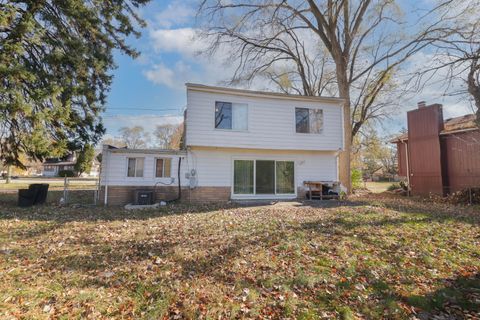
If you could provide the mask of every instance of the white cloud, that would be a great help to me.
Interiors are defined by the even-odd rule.
[[[152,30],[150,33],[151,42],[154,49],[157,53],[173,52],[181,54],[183,56],[191,58],[195,57],[199,51],[206,49],[206,43],[196,38],[196,30],[192,28],[179,28],[177,29],[160,29]]]
[[[225,65],[226,58],[230,55],[225,51],[219,51],[212,57],[198,53],[208,48],[208,41],[204,39],[199,39],[196,35],[197,30],[192,28],[179,28],[177,29],[158,29],[150,31],[150,35],[151,45],[157,55],[157,59],[161,58],[161,61],[152,65],[149,69],[144,71],[146,78],[156,84],[163,85],[173,89],[184,90],[184,82],[197,82],[205,84],[216,84],[219,82],[230,78],[234,71],[235,65],[233,64]],[[166,60],[174,59],[175,63],[167,64]],[[161,56],[164,54],[175,54],[179,56]]]
[[[193,71],[191,65],[181,60],[175,63],[173,67],[169,67],[162,63],[156,64],[149,70],[144,71],[144,74],[147,78],[149,80],[156,84],[160,85],[164,85],[172,89],[183,90],[185,82],[195,82],[202,78],[199,73]]]
[[[161,85],[165,85],[168,87],[173,88],[175,85],[175,75],[174,71],[163,64],[156,64],[150,70],[144,71],[144,74],[148,80],[152,81],[153,83]]]
[[[194,18],[195,14],[194,6],[188,1],[173,1],[161,12],[155,16],[156,23],[162,27],[169,28],[175,25],[179,25],[184,24],[190,22]]]

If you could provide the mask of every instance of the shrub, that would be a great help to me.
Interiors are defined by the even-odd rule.
[[[58,176],[63,177],[75,177],[75,173],[71,170],[61,170],[58,172]]]
[[[362,186],[362,172],[358,169],[352,169],[351,172],[351,179],[352,187],[355,189],[361,188]]]

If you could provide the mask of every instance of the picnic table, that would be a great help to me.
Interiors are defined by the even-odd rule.
[[[336,194],[323,194],[323,193],[324,186],[329,186],[327,187],[333,188],[339,185],[339,182],[335,181],[304,181],[304,185],[308,188],[308,193],[310,201],[311,200],[318,199],[316,200],[333,199],[338,199],[339,197],[338,193]],[[314,194],[318,192],[318,195]]]

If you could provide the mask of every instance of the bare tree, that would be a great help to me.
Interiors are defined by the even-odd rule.
[[[461,18],[452,21],[444,28],[442,33],[435,40],[432,44],[434,51],[430,52],[431,59],[427,65],[420,69],[412,75],[411,80],[414,80],[412,87],[417,91],[421,91],[425,86],[433,84],[443,88],[443,94],[446,96],[457,96],[461,99],[472,101],[472,108],[477,116],[477,124],[480,128],[480,21],[478,18],[480,15],[480,3],[476,2],[477,6],[469,6],[461,10]]]
[[[213,41],[209,53],[227,47],[231,48],[230,57],[238,57],[238,67],[231,82],[250,81],[265,74],[285,92],[282,80],[291,86],[291,90],[304,95],[318,95],[331,91],[333,81],[338,96],[344,99],[345,150],[340,157],[340,180],[350,191],[350,152],[352,139],[366,121],[379,115],[380,110],[387,104],[377,104],[379,98],[388,86],[396,69],[410,57],[430,44],[442,28],[442,22],[451,19],[446,8],[456,0],[445,0],[418,15],[416,23],[409,25],[413,11],[409,11],[409,19],[403,19],[399,3],[389,0],[359,0],[355,1],[343,0],[302,1],[288,0],[234,0],[230,1],[202,0],[199,12],[200,20],[204,22],[204,36]],[[278,73],[270,70],[283,67],[285,71]]]
[[[119,129],[120,134],[125,144],[128,148],[137,149],[146,148],[148,145],[149,137],[149,133],[145,132],[143,127],[139,126],[132,127],[123,127]]]
[[[166,149],[171,148],[173,136],[177,126],[172,124],[165,124],[161,125],[157,125],[155,129],[153,134],[157,142],[157,145],[161,148]]]
[[[102,140],[101,144],[104,145],[108,145],[119,148],[123,148],[127,146],[125,142],[122,138],[116,137],[110,137]]]
[[[184,142],[184,124],[183,122],[176,127],[174,133],[173,131],[170,147],[172,149],[182,149],[185,147]]]
[[[476,108],[476,122],[478,127],[480,127],[480,45],[470,59],[470,66],[467,78],[468,90],[474,101]]]

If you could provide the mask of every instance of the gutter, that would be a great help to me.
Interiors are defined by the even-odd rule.
[[[440,132],[440,135],[446,135],[460,133],[474,131],[479,130],[479,128],[468,128],[464,129],[460,129],[452,131]]]

